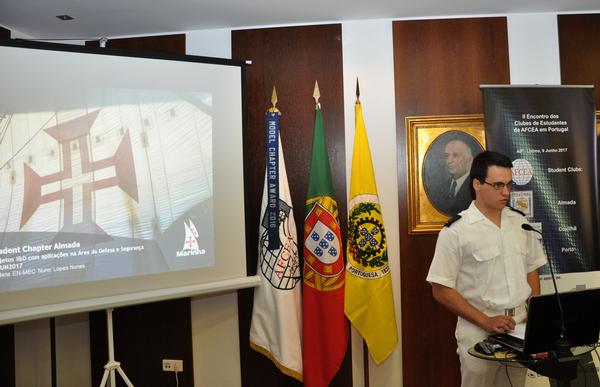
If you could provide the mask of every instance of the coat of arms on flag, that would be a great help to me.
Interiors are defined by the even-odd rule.
[[[339,227],[336,220],[337,212],[337,207],[334,200],[327,196],[322,196],[314,204],[305,221],[305,259],[304,282],[309,286],[324,291],[328,291],[338,289],[343,285],[344,281],[342,274],[344,269],[344,264],[343,259],[340,259],[341,247],[341,237]]]
[[[388,259],[386,241],[380,206],[376,195],[360,195],[360,197],[355,197],[351,202],[351,209],[348,226],[349,227],[348,244],[348,269],[349,273],[365,278],[379,278],[389,272]]]

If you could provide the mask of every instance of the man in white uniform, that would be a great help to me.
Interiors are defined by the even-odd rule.
[[[517,323],[526,320],[526,301],[530,296],[540,294],[538,268],[547,262],[541,245],[533,233],[523,230],[520,226],[528,221],[521,213],[507,206],[512,185],[512,163],[509,158],[496,152],[487,151],[476,156],[471,167],[470,178],[471,194],[475,199],[468,208],[449,221],[439,233],[434,256],[427,278],[431,284],[434,298],[458,316],[456,336],[461,367],[462,387],[521,386],[525,385],[526,369],[518,367],[505,367],[499,363],[475,358],[467,353],[468,349],[492,333],[504,333],[512,331]]]

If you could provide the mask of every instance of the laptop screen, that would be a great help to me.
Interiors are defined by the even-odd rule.
[[[566,335],[572,347],[597,344],[599,338],[600,322],[600,289],[588,289],[577,291],[560,293],[560,298],[564,314]],[[531,297],[529,304],[528,319],[526,327],[523,353],[530,354],[551,351],[557,349],[555,343],[559,339],[561,330],[561,317],[555,293]]]

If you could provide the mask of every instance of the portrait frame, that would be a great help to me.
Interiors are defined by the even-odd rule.
[[[443,165],[429,163],[425,165],[426,154],[433,148],[439,149],[446,136],[450,139],[463,137],[472,139],[479,145],[481,150],[486,149],[483,114],[471,114],[467,115],[417,116],[409,116],[405,119],[407,134],[408,190],[409,234],[437,233],[451,216],[438,209],[428,194],[424,180],[424,175],[442,174]]]

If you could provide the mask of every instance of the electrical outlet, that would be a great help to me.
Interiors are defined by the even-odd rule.
[[[170,372],[182,372],[183,370],[183,360],[175,359],[163,359],[162,362],[162,367],[163,371]]]

